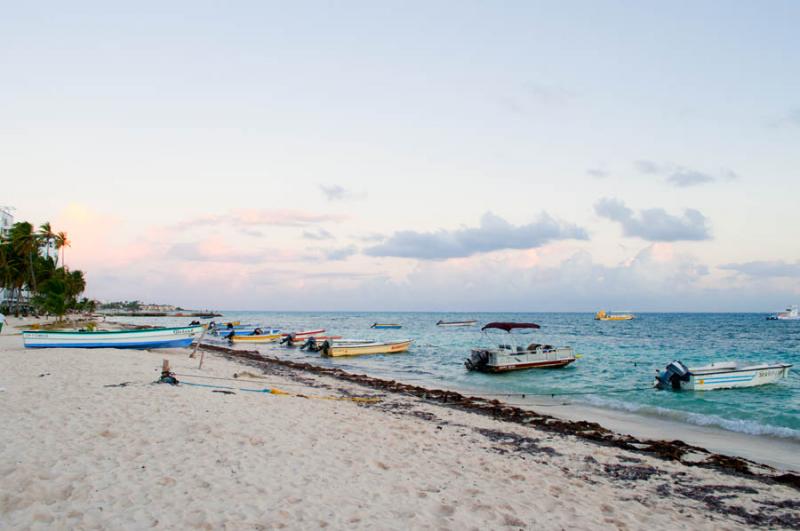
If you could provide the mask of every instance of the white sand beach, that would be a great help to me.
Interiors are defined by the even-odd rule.
[[[713,469],[690,466],[500,420],[398,394],[382,392],[326,376],[287,370],[266,373],[208,352],[202,370],[186,349],[151,351],[57,349],[25,350],[12,320],[0,336],[0,424],[0,527],[9,529],[190,528],[213,529],[478,529],[501,528],[534,529],[740,529],[745,525],[762,525],[774,528],[800,526],[797,488]],[[179,380],[230,388],[157,384],[163,359],[168,359]],[[248,392],[240,389],[282,389],[288,395]],[[377,398],[375,403],[349,400],[352,396]]]

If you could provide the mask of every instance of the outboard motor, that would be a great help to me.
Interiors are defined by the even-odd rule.
[[[308,338],[304,344],[299,348],[302,350],[307,350],[311,352],[316,352],[320,349],[317,344],[316,338],[312,336]]]
[[[325,340],[319,348],[321,352],[322,356],[330,356],[330,354],[331,344],[329,340]]]
[[[466,359],[464,363],[466,368],[469,370],[475,370],[480,371],[484,369],[488,363],[489,359],[489,352],[485,350],[473,350],[470,357]]]
[[[664,389],[681,390],[681,382],[689,382],[691,374],[688,368],[681,361],[675,360],[667,365],[664,371],[658,374],[655,379],[654,386],[660,389]]]

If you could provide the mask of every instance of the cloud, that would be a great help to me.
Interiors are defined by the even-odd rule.
[[[372,256],[386,256],[436,260],[467,256],[504,249],[529,249],[542,246],[550,241],[568,239],[589,239],[584,229],[575,225],[558,221],[546,214],[542,214],[537,221],[524,226],[514,226],[502,218],[491,213],[485,213],[478,228],[464,228],[453,230],[441,230],[434,232],[398,231],[391,236],[385,242],[366,249],[365,254]]]
[[[192,242],[176,243],[166,251],[166,257],[186,261],[212,262],[252,263],[263,258],[263,253],[245,252],[231,248],[222,242],[209,240],[202,242]]]
[[[735,263],[731,263],[720,265],[720,269],[735,271],[753,277],[765,278],[784,277],[800,277],[800,261],[793,263],[789,263],[782,261],[751,261],[753,262]]]
[[[655,175],[663,177],[665,182],[676,187],[689,187],[717,181],[731,181],[739,178],[738,174],[729,169],[722,169],[716,174],[712,174],[684,167],[671,164],[662,164],[647,160],[638,160],[633,163],[638,171],[643,174],[650,175]]]
[[[324,255],[327,260],[334,260],[332,261],[344,260],[349,257],[357,253],[357,249],[354,245],[350,245],[345,247],[337,248],[324,251]]]
[[[586,173],[591,176],[597,178],[604,178],[609,176],[608,172],[604,170],[595,168],[591,168],[586,170]]]
[[[800,127],[800,107],[789,111],[783,116],[777,119],[772,120],[767,124],[772,127],[787,127],[785,126],[794,127],[792,126]]]
[[[637,237],[650,241],[670,242],[677,241],[696,241],[712,239],[707,219],[700,211],[693,209],[686,209],[681,216],[672,215],[660,208],[647,209],[641,210],[637,213],[627,207],[623,201],[613,198],[603,198],[595,204],[595,212],[600,216],[621,224],[624,236]]]
[[[357,198],[359,194],[357,194],[338,184],[326,185],[319,184],[319,187],[325,197],[330,201],[342,201]]]
[[[241,229],[253,231],[253,227],[266,226],[301,227],[328,222],[339,222],[347,218],[346,216],[335,214],[328,214],[286,209],[235,209],[224,214],[200,216],[180,222],[168,228],[172,230],[187,230],[200,227],[227,225]]]
[[[320,241],[321,240],[325,240],[334,239],[333,234],[326,230],[322,228],[318,228],[311,230],[303,230],[302,236],[304,239]]]

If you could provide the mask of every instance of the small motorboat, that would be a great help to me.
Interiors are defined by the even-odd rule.
[[[594,319],[601,321],[623,321],[632,320],[636,317],[631,313],[624,313],[616,312],[610,313],[603,310],[599,310],[596,314]]]
[[[376,329],[398,329],[402,328],[402,325],[398,324],[388,323],[375,323],[369,328]]]
[[[767,317],[767,320],[800,320],[800,308],[798,305],[794,305],[786,309],[786,311],[777,313],[777,314]]]
[[[468,327],[473,326],[477,324],[477,320],[455,321],[444,321],[440,320],[435,324],[440,327]]]
[[[316,346],[316,344],[326,340],[338,340],[342,339],[342,336],[311,335],[300,336],[301,337],[291,334],[285,335],[280,339],[280,344],[284,345],[288,347],[293,347],[301,343],[301,349],[306,350],[304,349],[314,350],[312,347]]]
[[[234,330],[229,332],[222,337],[234,343],[268,343],[278,341],[282,336],[280,329],[262,329],[258,327],[250,331],[241,332]]]
[[[319,347],[319,351],[323,357],[332,357],[351,356],[375,354],[389,354],[407,352],[413,340],[406,340],[380,342],[370,341],[365,341],[347,342],[335,340],[331,341],[325,340]]]
[[[773,364],[743,365],[737,362],[721,362],[699,367],[688,367],[681,362],[676,360],[667,365],[664,371],[658,371],[653,384],[656,388],[670,390],[693,390],[697,391],[744,387],[750,387],[769,384],[788,376],[790,364],[781,363]]]
[[[513,334],[513,330],[531,330],[541,328],[537,323],[492,322],[484,326],[480,331],[499,330],[507,332],[508,336],[502,336],[503,340],[497,347],[481,348],[472,349],[470,357],[465,360],[465,367],[469,370],[494,373],[536,368],[557,368],[564,367],[575,361],[578,357],[570,346],[560,347],[532,342],[525,347],[515,344],[519,335]],[[485,334],[488,340],[490,334]]]

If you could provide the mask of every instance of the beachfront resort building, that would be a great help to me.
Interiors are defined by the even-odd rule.
[[[0,206],[0,239],[4,239],[8,234],[14,222],[13,211],[13,207]],[[10,305],[11,301],[11,295],[10,291],[0,287],[0,307],[5,307]]]
[[[7,236],[14,222],[13,211],[13,207],[0,206],[0,238],[3,238]]]

